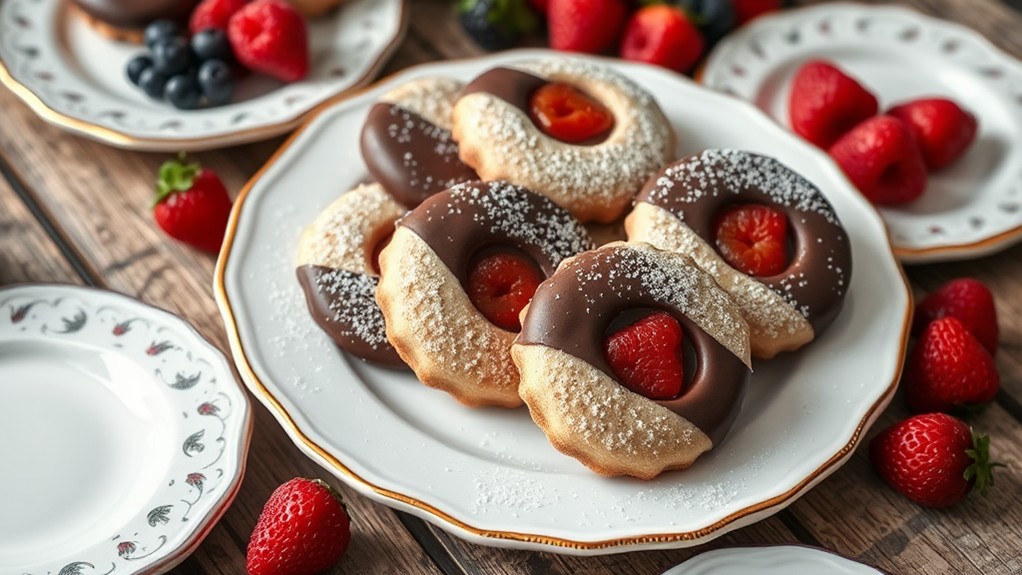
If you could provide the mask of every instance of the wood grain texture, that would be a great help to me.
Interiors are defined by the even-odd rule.
[[[946,511],[923,510],[886,488],[873,473],[861,448],[849,463],[781,514],[723,537],[699,549],[631,553],[590,558],[498,549],[467,543],[417,519],[394,512],[355,494],[336,480],[329,481],[343,492],[354,515],[354,537],[349,555],[330,573],[403,574],[465,573],[474,575],[565,574],[657,574],[699,551],[721,546],[813,542],[898,573],[1014,574],[1022,572],[1017,550],[1022,537],[1019,469],[1022,465],[1022,318],[1022,249],[1021,245],[997,255],[968,262],[911,267],[907,272],[919,296],[953,277],[972,276],[985,280],[995,293],[1001,318],[1002,344],[997,357],[1004,390],[995,405],[972,421],[976,428],[994,434],[993,456],[1012,465],[999,473],[994,498],[977,498]],[[0,90],[4,120],[0,125],[0,208],[0,284],[34,281],[92,281],[180,314],[223,350],[227,339],[212,296],[213,258],[167,240],[152,224],[149,209],[154,173],[166,156],[114,150],[64,133],[41,122],[9,92]],[[255,427],[247,473],[237,500],[201,546],[175,572],[244,574],[244,555],[249,535],[265,500],[276,486],[294,475],[329,477],[328,473],[302,455],[267,410],[255,404]],[[409,37],[383,72],[388,74],[418,63],[482,54],[456,23],[451,0],[413,0]],[[974,27],[1008,52],[1022,56],[1022,17],[997,0],[913,0],[902,3]],[[282,137],[271,141],[197,154],[198,159],[221,174],[229,189],[237,191],[279,146]],[[887,425],[905,416],[898,397],[878,424]],[[28,203],[14,192],[9,181],[23,187]]]

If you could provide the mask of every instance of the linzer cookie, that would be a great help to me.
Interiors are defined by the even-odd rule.
[[[478,179],[477,174],[460,160],[458,146],[451,134],[452,107],[463,86],[460,82],[448,78],[433,77],[413,80],[388,92],[370,110],[361,134],[361,152],[370,174],[401,203],[410,209],[420,204],[425,198],[459,183]]]
[[[296,274],[304,292],[309,310],[316,323],[344,350],[358,357],[381,365],[395,367],[403,366],[403,362],[387,340],[383,316],[374,298],[379,276],[375,260],[379,249],[393,230],[394,222],[407,211],[389,197],[378,184],[372,184],[359,187],[342,195],[327,207],[304,232],[300,240]]]
[[[687,468],[702,454],[721,442],[738,415],[747,386],[750,360],[748,328],[735,302],[687,257],[643,244],[627,244],[618,242],[572,257],[539,286],[523,318],[523,327],[511,350],[521,374],[519,393],[553,446],[603,475],[632,475],[647,480],[666,470]]]
[[[582,225],[550,200],[505,182],[463,183],[429,198],[398,222],[392,239],[380,255],[381,278],[376,297],[386,319],[387,336],[401,357],[424,384],[447,392],[468,406],[494,405],[514,408],[522,403],[518,393],[518,373],[510,357],[510,346],[519,328],[520,311],[531,298],[537,284],[552,274],[562,260],[593,247]]]
[[[525,63],[486,72],[468,84],[453,109],[453,138],[459,143],[461,159],[486,180],[503,179],[547,196],[581,221],[611,222],[623,214],[646,179],[674,157],[674,132],[652,96],[630,80],[602,66],[569,58]]]
[[[686,253],[735,298],[750,326],[753,356],[769,358],[780,352],[794,350],[810,342],[829,326],[840,311],[850,282],[851,266],[851,244],[830,203],[814,185],[773,158],[735,150],[710,150],[675,162],[651,179],[637,197],[635,208],[626,220],[626,230],[630,241],[645,241],[664,249]]]

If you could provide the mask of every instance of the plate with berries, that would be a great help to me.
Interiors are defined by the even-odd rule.
[[[1018,96],[1022,64],[968,28],[900,7],[851,4],[826,4],[764,17],[728,36],[709,57],[702,78],[704,85],[754,103],[783,125],[830,153],[852,181],[879,209],[890,230],[897,255],[907,263],[952,260],[982,256],[1007,247],[1022,238],[1022,101]]]
[[[78,574],[163,573],[181,562],[195,548],[231,504],[241,484],[251,431],[251,408],[243,389],[235,378],[227,358],[181,318],[118,293],[67,285],[20,285],[0,289],[0,432],[6,439],[0,451],[4,466],[0,487],[6,495],[0,521],[0,560],[5,572]]]
[[[322,1],[274,0],[193,0],[171,3],[106,0],[39,1],[15,0],[0,5],[0,80],[44,120],[66,130],[116,147],[150,151],[200,150],[227,146],[273,137],[298,126],[311,110],[334,96],[371,81],[403,38],[407,25],[406,0],[326,0]]]
[[[824,154],[787,132],[753,106],[702,87],[663,68],[608,59],[572,57],[546,50],[519,50],[481,58],[416,66],[319,112],[248,184],[235,203],[216,270],[215,290],[239,373],[254,395],[267,406],[300,449],[366,497],[423,518],[469,541],[486,545],[586,555],[697,545],[781,511],[845,462],[893,395],[904,359],[911,320],[911,296],[880,217]],[[420,383],[410,372],[369,363],[339,349],[326,330],[335,316],[310,313],[317,305],[304,291],[329,264],[331,250],[359,234],[318,231],[343,219],[336,210],[349,198],[356,208],[349,219],[360,225],[386,219],[361,151],[360,136],[371,110],[388,115],[391,103],[414,88],[472,81],[507,66],[588,69],[591,80],[615,72],[648,91],[657,102],[677,142],[677,158],[724,146],[770,155],[822,189],[848,233],[852,266],[844,307],[829,328],[804,349],[755,362],[744,403],[725,439],[686,469],[666,471],[648,480],[600,475],[553,446],[525,407],[470,407],[447,392]],[[364,263],[372,252],[382,274],[394,268],[406,272],[389,278],[429,277],[417,265],[397,266],[393,258],[422,249],[400,225],[384,248],[354,248]],[[461,199],[426,199],[422,205],[454,206],[484,231],[498,229],[469,199],[514,192],[495,184],[480,189],[469,182],[443,192]],[[613,244],[590,253],[592,258],[656,258],[652,247]],[[389,301],[414,311],[432,287]],[[341,271],[336,287],[372,285],[353,272]],[[495,336],[467,326],[456,334],[468,344]],[[526,218],[514,216],[511,231],[535,229]],[[472,368],[474,358],[454,357],[448,364]],[[426,106],[437,123],[449,107]],[[358,329],[371,330],[371,317],[357,316]],[[430,145],[423,150],[442,155],[449,146]],[[573,227],[552,224],[546,227],[568,233]],[[411,227],[443,220],[425,217]],[[422,132],[436,137],[439,123]],[[406,323],[410,329],[437,319]],[[691,280],[710,289],[713,280]],[[398,145],[408,143],[395,128]],[[396,164],[418,170],[417,163]]]

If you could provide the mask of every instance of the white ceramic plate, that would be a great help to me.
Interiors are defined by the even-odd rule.
[[[905,207],[880,209],[883,218],[888,223],[897,256],[909,263],[960,259],[992,253],[1022,239],[1022,64],[972,30],[901,7],[829,4],[788,11],[759,19],[728,36],[709,57],[701,80],[709,87],[755,103],[784,126],[788,126],[787,101],[792,78],[803,61],[818,58],[834,61],[879,97],[881,112],[896,103],[919,97],[936,95],[953,98],[979,117],[978,137],[962,159],[940,172],[930,175],[925,196]]]
[[[48,123],[116,147],[150,151],[167,151],[209,149],[259,140],[286,132],[300,124],[311,110],[333,96],[370,82],[403,38],[407,25],[407,0],[350,0],[341,8],[310,22],[310,75],[304,80],[286,85],[255,73],[241,82],[233,104],[204,110],[181,111],[164,102],[152,100],[127,80],[123,66],[145,48],[137,45],[112,41],[100,34],[71,8],[69,0],[8,0],[0,3],[0,79]]]
[[[246,382],[305,452],[367,496],[427,519],[467,539],[484,544],[586,554],[697,544],[777,512],[841,465],[892,395],[902,362],[910,310],[909,293],[877,213],[856,194],[827,157],[790,135],[749,104],[705,89],[667,71],[648,66],[605,61],[654,92],[678,132],[683,154],[694,153],[708,147],[733,146],[768,153],[790,164],[823,188],[851,233],[855,270],[844,312],[827,333],[804,352],[757,366],[745,408],[725,443],[684,472],[668,473],[650,482],[599,477],[551,447],[525,410],[468,409],[444,394],[419,384],[411,375],[379,369],[342,355],[310,319],[293,270],[299,232],[337,195],[368,177],[358,150],[359,132],[370,105],[384,92],[409,78],[442,74],[466,80],[493,66],[528,58],[565,57],[552,52],[522,51],[469,60],[417,67],[316,115],[257,175],[238,199],[218,265],[216,290],[236,361]]]
[[[881,571],[865,565],[823,550],[804,546],[774,546],[769,547],[727,548],[703,553],[667,571],[662,575],[868,575],[884,575]]]
[[[233,500],[242,478],[251,429],[249,404],[225,357],[178,317],[115,293],[62,285],[28,285],[0,289],[0,452],[0,490],[4,499],[0,522],[0,570],[6,573],[78,575],[164,572],[185,558],[201,541]]]

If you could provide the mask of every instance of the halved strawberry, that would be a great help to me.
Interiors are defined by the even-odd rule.
[[[904,384],[906,402],[910,410],[916,413],[940,411],[945,412],[963,408],[974,408],[990,402],[995,398],[1000,386],[1000,378],[995,362],[983,347],[955,317],[945,317],[931,322],[922,334],[906,366]]]
[[[952,163],[960,157],[974,140],[977,130],[977,121],[974,115],[963,109],[954,101],[944,98],[926,98],[903,103],[893,107],[886,113],[903,120],[913,131],[927,166],[931,170],[938,170]]]
[[[895,205],[909,203],[924,194],[927,181],[926,167],[911,131],[901,120],[891,116],[881,115],[866,120],[847,133],[830,148],[829,153],[863,195],[871,202],[878,205]]]
[[[549,83],[536,90],[530,98],[530,114],[534,122],[547,134],[559,140],[569,143],[579,143],[596,137],[610,129],[614,123],[614,117],[603,104],[570,85],[559,83]]]
[[[820,148],[826,149],[859,123],[876,114],[878,110],[878,99],[855,80],[829,62],[821,60],[805,62],[795,74],[789,98],[789,118],[792,130]]]
[[[617,380],[630,390],[652,399],[670,399],[678,396],[681,392],[684,380],[683,347],[683,331],[677,320],[667,312],[656,311],[631,324],[612,333],[604,342],[605,355]]]
[[[912,329],[912,334],[919,338],[930,322],[943,317],[956,317],[965,327],[984,347],[993,357],[996,353],[999,339],[999,331],[993,295],[987,286],[977,279],[969,278],[959,278],[944,284],[924,298],[916,307]]]
[[[471,301],[490,322],[505,330],[516,332],[521,330],[519,315],[522,309],[529,303],[537,288],[544,278],[533,262],[524,256],[512,253],[500,252],[483,257],[471,268],[468,279],[468,294]]]
[[[758,277],[774,276],[780,273],[788,266],[787,239],[788,220],[782,212],[764,205],[756,204],[738,204],[729,207],[717,216],[714,229],[716,233],[715,243],[720,254],[729,264],[745,274]]]

